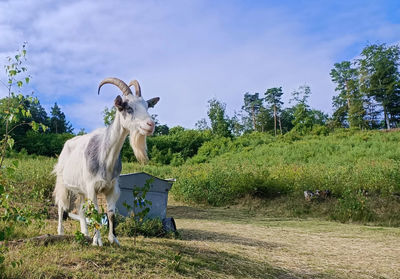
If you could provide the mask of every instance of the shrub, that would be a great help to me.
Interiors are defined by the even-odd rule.
[[[51,156],[53,157],[60,154],[65,142],[75,135],[66,133],[62,134],[44,133],[39,133],[32,131],[28,131],[24,137],[18,139],[18,144],[16,145],[16,149],[21,148],[20,152],[24,149],[26,150],[22,152],[26,152],[29,154],[33,154],[45,156]]]
[[[138,222],[136,218],[132,217],[125,217],[119,216],[117,219],[118,225],[116,228],[116,234],[123,236],[134,237],[135,233],[147,237],[161,237],[167,235],[163,227],[161,220],[157,218],[155,219],[147,219],[142,222]]]
[[[247,164],[247,160],[241,163],[230,164],[230,161],[226,164],[222,161],[215,162],[211,164],[204,164],[193,166],[186,166],[180,170],[179,176],[172,189],[172,192],[176,198],[189,202],[193,202],[213,205],[218,206],[234,202],[235,200],[248,194],[263,197],[275,195],[282,190],[274,181],[270,179],[268,170],[260,166]]]
[[[371,221],[375,218],[372,210],[371,210],[368,197],[363,194],[365,193],[361,190],[355,191],[349,190],[343,191],[342,197],[338,199],[338,205],[332,215],[332,219],[338,220],[342,222],[353,221],[359,221],[366,222]]]

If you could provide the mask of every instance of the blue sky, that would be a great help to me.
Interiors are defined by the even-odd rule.
[[[310,85],[312,92],[310,103],[312,107],[331,113],[331,100],[335,92],[329,74],[334,63],[355,58],[368,43],[400,43],[400,4],[396,1],[204,1],[197,0],[185,1],[31,1],[0,1],[0,62],[6,63],[5,57],[14,54],[24,41],[28,42],[28,66],[32,77],[30,86],[23,93],[34,92],[48,111],[55,101],[59,104],[76,130],[83,128],[90,131],[103,125],[101,113],[105,106],[110,107],[119,91],[111,86],[103,88],[100,96],[96,95],[98,83],[104,78],[110,76],[119,77],[127,82],[134,78],[139,80],[145,98],[159,96],[161,100],[151,113],[157,114],[160,122],[169,126],[180,125],[192,129],[197,120],[206,117],[207,99],[216,98],[226,103],[229,116],[241,108],[244,92],[265,92],[269,87],[283,86],[285,103],[289,100],[291,92],[304,84]],[[0,87],[0,97],[5,95],[5,88]],[[5,80],[4,73],[0,73],[0,79]]]

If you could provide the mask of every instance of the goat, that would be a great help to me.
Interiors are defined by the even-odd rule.
[[[58,206],[58,227],[57,231],[59,235],[64,234],[63,223],[63,218],[70,208],[70,195],[74,194],[80,196],[79,216],[81,231],[85,236],[89,235],[85,216],[82,208],[85,199],[91,200],[98,211],[97,194],[104,193],[107,204],[107,214],[109,226],[108,240],[112,243],[120,244],[114,233],[114,220],[115,206],[120,194],[118,179],[122,168],[120,152],[126,138],[129,134],[130,144],[138,161],[145,163],[148,159],[147,154],[146,137],[152,135],[155,127],[155,123],[148,112],[148,108],[154,107],[160,98],[158,97],[145,101],[141,95],[141,89],[139,84],[135,79],[128,84],[117,78],[106,78],[98,86],[98,95],[103,84],[112,84],[118,87],[122,92],[123,96],[118,95],[113,102],[116,109],[115,119],[110,126],[97,129],[88,134],[74,137],[65,143],[53,172],[56,176],[56,183],[53,195]],[[96,229],[93,238],[93,245],[102,246],[100,232]],[[134,96],[130,88],[133,84],[135,88]]]

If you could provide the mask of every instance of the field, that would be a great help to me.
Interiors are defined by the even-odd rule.
[[[270,216],[266,213],[240,208],[192,207],[172,202],[167,215],[175,217],[182,239],[141,238],[135,247],[131,238],[121,238],[122,247],[83,247],[76,243],[69,242],[39,246],[28,244],[11,247],[8,256],[15,260],[22,259],[23,263],[20,267],[7,269],[6,275],[10,278],[125,278],[129,277],[144,278],[369,278],[400,278],[400,229],[337,223],[312,219],[281,218]],[[49,220],[40,233],[56,233],[55,220]],[[70,222],[66,233],[72,234],[79,225]]]
[[[81,245],[73,240],[47,245],[37,245],[33,243],[10,245],[5,255],[3,278],[107,278],[115,277],[162,278],[400,278],[400,171],[400,132],[360,131],[343,130],[328,136],[309,136],[301,138],[281,137],[277,139],[266,134],[252,134],[235,139],[217,138],[202,146],[194,157],[179,165],[162,165],[152,162],[145,166],[130,162],[123,163],[123,173],[142,171],[164,178],[178,178],[171,191],[168,215],[176,218],[179,234],[177,238],[148,238],[140,237],[136,247],[130,237],[119,237],[123,247],[106,246],[102,248]],[[9,241],[56,232],[56,212],[51,195],[55,179],[50,173],[57,159],[52,158],[28,156],[17,153],[14,158],[5,160],[12,171],[5,173],[3,182],[7,191],[9,208],[16,208],[28,216],[31,222],[14,222],[14,231],[7,237]],[[304,200],[303,190],[330,189],[333,195],[326,199]],[[66,232],[72,236],[80,226],[75,222],[67,221]],[[6,219],[0,222],[0,230],[9,227]]]

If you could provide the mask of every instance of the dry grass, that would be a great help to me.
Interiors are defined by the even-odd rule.
[[[290,276],[312,278],[324,277],[343,278],[400,278],[400,230],[396,228],[372,227],[315,220],[316,219],[302,220],[267,218],[254,212],[246,214],[243,210],[233,209],[194,209],[183,206],[179,206],[169,209],[171,214],[180,217],[178,224],[181,229],[183,238],[197,241],[199,245],[209,245],[220,251],[230,252],[234,251],[250,259],[267,263],[272,266],[284,268]],[[190,219],[184,217],[190,213]],[[196,218],[202,221],[195,221],[191,218]],[[246,221],[246,215],[251,215]]]
[[[400,278],[400,230],[396,228],[373,227],[324,221],[314,219],[272,218],[266,217],[263,213],[236,208],[206,208],[192,207],[176,203],[168,208],[168,215],[174,217],[181,234],[181,239],[141,238],[136,248],[130,238],[121,238],[122,247],[83,247],[75,243],[66,242],[53,245],[36,247],[30,244],[10,248],[7,259],[23,259],[23,266],[15,268],[7,267],[7,276],[11,278],[193,278]],[[55,220],[50,220],[46,228],[41,231],[55,233]],[[70,222],[66,228],[71,235],[79,225]]]

